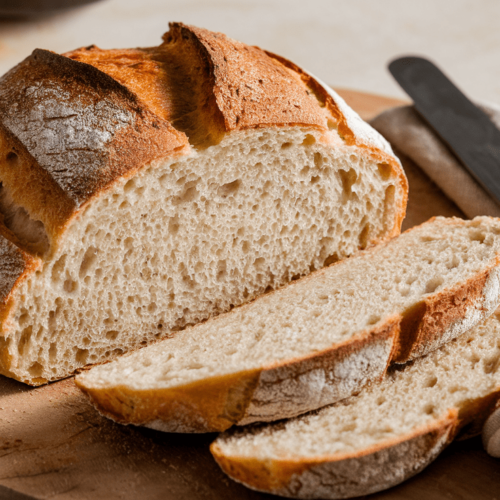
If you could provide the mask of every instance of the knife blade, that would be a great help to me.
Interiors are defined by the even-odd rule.
[[[388,66],[389,70],[399,84],[414,101],[415,109],[434,130],[466,169],[500,206],[500,131],[483,111],[470,101],[440,69],[430,61],[424,58],[411,56],[394,59]]]

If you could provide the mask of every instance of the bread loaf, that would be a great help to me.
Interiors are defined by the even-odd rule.
[[[211,450],[218,463],[229,476],[251,488],[287,497],[308,499],[317,498],[334,499],[355,497],[372,493],[391,487],[418,473],[437,457],[459,432],[467,426],[467,435],[479,433],[484,422],[500,399],[500,309],[486,321],[461,337],[445,345],[438,350],[403,367],[392,368],[382,383],[373,385],[354,397],[311,414],[285,422],[233,431],[220,436],[211,446]]]
[[[398,234],[406,206],[407,183],[399,163],[384,140],[345,105],[336,94],[287,60],[203,29],[173,24],[159,47],[124,50],[102,50],[92,46],[61,55],[39,49],[0,79],[0,210],[3,220],[0,230],[0,373],[34,385],[63,377],[90,363],[99,363],[218,314],[329,263]]]
[[[100,412],[120,422],[146,426],[170,432],[212,432],[260,421],[269,421],[295,416],[345,398],[361,390],[363,386],[382,377],[391,361],[401,363],[425,354],[465,332],[494,311],[500,301],[500,219],[484,217],[471,220],[437,218],[410,230],[392,240],[308,276],[276,292],[257,298],[254,302],[179,333],[174,339],[168,339],[77,376],[76,384],[87,393]]]

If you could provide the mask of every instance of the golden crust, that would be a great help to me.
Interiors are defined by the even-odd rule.
[[[49,237],[54,237],[59,234],[74,210],[74,205],[61,188],[47,172],[41,168],[19,139],[4,127],[0,117],[0,177],[2,188],[7,189],[11,197],[16,204],[25,208],[28,213],[36,214],[37,218],[43,222]],[[22,242],[14,241],[18,246],[22,247]],[[24,249],[30,251],[29,247]],[[18,181],[23,178],[23,182]]]
[[[122,385],[114,391],[88,389],[76,376],[75,383],[91,400],[102,414],[120,423],[139,425],[146,425],[159,420],[163,423],[162,430],[173,432],[211,432],[225,430],[234,424],[241,416],[245,409],[241,399],[246,400],[251,394],[258,381],[259,369],[227,376],[214,377],[204,383],[196,382],[182,386],[173,390],[158,390],[136,391]]]
[[[287,69],[260,49],[233,40],[222,34],[178,23],[171,23],[169,32],[164,35],[164,43],[158,47],[134,49],[102,50],[94,46],[79,49],[65,54],[69,58],[92,65],[121,83],[132,91],[154,112],[190,136],[191,143],[197,142],[190,130],[196,125],[185,122],[203,121],[206,128],[212,128],[210,136],[215,137],[225,132],[265,126],[288,125],[306,125],[327,131],[327,118],[314,96],[296,73]]]
[[[452,409],[432,422],[407,434],[361,450],[353,453],[325,455],[308,458],[259,459],[254,457],[235,456],[227,457],[216,440],[210,447],[212,454],[223,471],[233,479],[253,489],[296,498],[318,498],[318,492],[308,488],[308,475],[320,476],[324,487],[328,490],[328,497],[323,492],[322,498],[346,498],[376,492],[402,482],[417,473],[430,463],[453,439],[458,431],[459,423],[457,411]],[[364,483],[361,491],[357,490],[360,479],[358,474],[360,466],[363,470],[368,471],[369,482]],[[395,475],[390,462],[394,459],[394,454],[399,455],[397,464],[391,464],[399,469]],[[347,478],[350,468],[353,476]]]
[[[129,49],[101,49],[94,45],[81,48],[62,54],[70,59],[91,65],[112,78],[128,89],[141,100],[148,109],[166,121],[173,122],[175,118],[174,91],[170,77],[170,69],[168,53],[160,47]]]
[[[188,144],[185,136],[148,109],[135,94],[115,80],[92,66],[46,51],[37,49],[30,56],[0,79],[0,125],[3,131],[4,143],[9,141],[13,153],[17,154],[17,168],[30,173],[30,185],[22,183],[23,189],[19,190],[19,178],[10,180],[9,171],[13,167],[3,157],[0,163],[0,176],[6,188],[15,193],[15,201],[30,210],[31,215],[44,223],[52,243],[63,232],[62,227],[79,208],[122,176],[126,176],[157,159],[174,155]],[[62,207],[55,214],[47,213],[47,206]]]
[[[443,332],[447,331],[450,326],[465,318],[467,313],[476,307],[483,299],[485,287],[492,270],[500,265],[500,256],[498,256],[495,263],[485,270],[468,280],[438,294],[430,297],[417,304],[410,310],[405,313],[398,347],[392,360],[397,363],[404,363],[433,351],[443,344]]]
[[[413,476],[432,462],[443,449],[457,437],[471,437],[480,433],[485,421],[498,405],[500,398],[500,388],[496,388],[487,396],[470,401],[459,413],[455,408],[450,408],[447,413],[424,426],[402,435],[353,453],[316,456],[306,459],[300,457],[284,459],[271,459],[261,460],[255,457],[226,456],[219,445],[217,440],[213,442],[210,448],[215,459],[224,472],[233,479],[251,488],[280,495],[301,498],[316,498],[320,493],[311,482],[308,489],[308,478],[320,476],[322,480],[321,486],[327,489],[328,496],[320,495],[326,498],[346,498],[373,493],[391,487]],[[391,471],[391,463],[397,456],[396,472]],[[357,475],[361,468],[366,473]],[[346,477],[351,470],[351,477]]]
[[[326,120],[321,108],[297,75],[286,70],[281,64],[277,63],[262,50],[231,39],[222,33],[218,33],[180,23],[171,23],[169,32],[164,35],[165,45],[171,44],[181,39],[186,43],[192,44],[197,50],[198,56],[206,63],[207,77],[212,86],[210,90],[214,97],[218,108],[223,117],[226,131],[274,125],[308,125],[326,130],[327,126]]]

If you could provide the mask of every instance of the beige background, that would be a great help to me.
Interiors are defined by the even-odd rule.
[[[385,68],[391,58],[406,53],[425,55],[436,61],[471,97],[500,103],[500,1],[493,0],[217,0],[106,0],[49,19],[26,22],[0,20],[0,75],[37,47],[49,49],[59,52],[94,43],[104,48],[142,46],[158,44],[170,21],[181,21],[223,32],[246,43],[258,45],[287,57],[337,87],[345,87],[397,97],[404,95]]]

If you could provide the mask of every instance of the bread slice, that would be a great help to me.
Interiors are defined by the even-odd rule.
[[[287,497],[308,499],[317,498],[334,499],[355,497],[372,493],[391,487],[416,474],[428,465],[466,425],[468,435],[478,432],[500,398],[500,309],[480,325],[434,352],[403,367],[392,367],[382,384],[374,384],[357,396],[310,414],[285,422],[242,429],[221,435],[210,448],[217,462],[229,476],[251,488]]]
[[[403,362],[425,354],[465,332],[494,311],[500,301],[500,219],[484,217],[471,220],[437,218],[405,233],[391,241],[312,274],[280,290],[257,299],[252,303],[212,320],[185,330],[175,337],[79,375],[75,381],[102,413],[120,422],[137,424],[171,432],[200,432],[221,431],[234,424],[243,425],[258,421],[269,421],[294,416],[351,396],[368,383],[382,378],[390,361]]]
[[[333,261],[398,234],[406,206],[407,183],[399,163],[386,141],[351,111],[337,95],[291,63],[208,30],[173,24],[159,47],[124,50],[102,50],[92,46],[62,56],[40,49],[0,79],[0,211],[4,224],[0,224],[0,373],[34,385],[67,376],[82,366],[103,361],[225,311]]]

